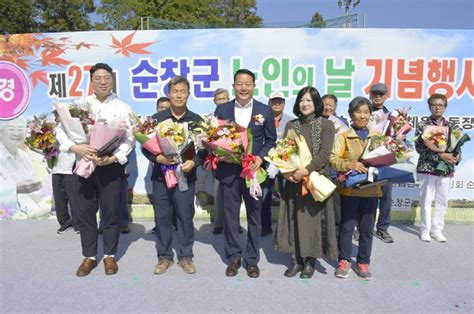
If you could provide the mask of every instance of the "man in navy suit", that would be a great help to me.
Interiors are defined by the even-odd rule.
[[[225,161],[220,161],[216,171],[216,179],[220,181],[219,190],[220,196],[224,201],[224,222],[225,252],[229,264],[226,270],[226,276],[235,276],[241,266],[242,250],[239,244],[240,206],[241,195],[243,196],[246,208],[248,227],[248,235],[246,251],[243,261],[249,277],[256,278],[261,274],[258,267],[261,230],[261,197],[256,200],[251,197],[245,183],[245,179],[240,178],[242,166],[229,163]],[[217,106],[215,115],[218,119],[235,121],[239,125],[252,129],[253,135],[253,147],[252,154],[257,158],[250,166],[255,171],[262,165],[264,158],[270,149],[275,146],[276,132],[272,110],[266,105],[253,99],[253,93],[255,86],[255,75],[247,69],[239,69],[234,76],[235,99],[227,103]]]

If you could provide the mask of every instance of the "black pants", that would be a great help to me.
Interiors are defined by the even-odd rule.
[[[267,178],[265,184],[265,188],[263,189],[262,204],[261,216],[262,230],[265,231],[272,231],[272,189],[276,180],[279,188],[280,195],[283,190],[283,177],[280,173],[274,178]]]
[[[391,216],[392,194],[392,186],[393,186],[392,182],[388,182],[383,185],[382,191],[383,195],[379,199],[379,214],[376,226],[377,230],[382,230],[387,231],[391,223]]]
[[[98,232],[97,231],[97,221],[96,217],[99,206],[102,212],[103,226],[103,240],[104,254],[109,255],[114,255],[117,251],[120,227],[119,224],[120,207],[122,203],[121,198],[121,193],[123,193],[124,167],[118,163],[113,163],[106,166],[97,167],[90,177],[85,179],[74,174],[79,186],[79,206],[78,217],[80,224],[82,250],[84,257],[92,257],[97,255]]]
[[[59,224],[62,226],[69,224],[69,223],[76,227],[77,224],[77,218],[76,220],[77,212],[77,200],[75,200],[77,194],[76,187],[74,183],[74,178],[72,174],[52,174],[52,181],[53,195],[55,206],[56,216]],[[70,207],[70,213],[68,212]]]
[[[229,262],[242,258],[242,249],[239,243],[240,210],[241,196],[243,196],[246,208],[248,227],[248,236],[246,249],[246,253],[244,257],[244,263],[248,266],[259,264],[259,255],[261,232],[261,197],[257,200],[253,199],[249,194],[249,190],[245,184],[245,180],[237,176],[229,183],[220,182],[219,187],[219,192],[224,204],[224,223],[225,251],[226,257]]]
[[[350,196],[345,196],[341,195],[341,218],[338,241],[339,259],[343,259],[349,261],[351,260],[352,244],[352,237],[355,226],[359,225],[359,230],[360,234],[358,252],[356,261],[358,263],[369,264],[371,253],[376,211],[377,207],[377,198],[373,197],[369,198]]]
[[[188,190],[183,192],[179,191],[178,187],[168,189],[165,182],[160,180],[152,181],[153,188],[155,216],[157,228],[157,248],[158,258],[162,257],[173,261],[174,255],[172,250],[173,224],[173,217],[176,216],[177,238],[178,245],[177,252],[178,259],[183,258],[193,258],[194,230],[193,219],[195,211],[194,203],[195,187],[195,182],[188,182]]]

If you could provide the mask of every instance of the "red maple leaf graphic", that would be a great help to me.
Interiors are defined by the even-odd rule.
[[[116,54],[120,53],[124,55],[125,56],[130,57],[130,53],[141,54],[151,54],[150,52],[143,49],[157,42],[153,42],[141,43],[132,44],[132,41],[136,31],[126,36],[121,42],[118,40],[112,35],[112,43],[114,44],[109,46],[118,50],[114,53]]]
[[[48,80],[46,76],[46,71],[42,70],[38,70],[30,74],[29,76],[32,80],[34,89],[38,83],[38,81],[40,81],[47,85],[49,84]]]
[[[46,66],[50,64],[59,65],[67,65],[71,63],[70,61],[61,58],[57,58],[66,51],[63,49],[58,49],[50,50],[46,49],[42,54],[42,66]]]
[[[81,43],[74,45],[74,46],[76,50],[80,50],[83,46],[84,47],[88,49],[90,49],[91,46],[98,46],[94,44],[90,44],[85,42],[81,42]]]

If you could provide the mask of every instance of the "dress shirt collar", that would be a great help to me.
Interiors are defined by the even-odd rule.
[[[238,102],[237,99],[235,101],[236,107],[243,109],[251,108],[253,104],[253,97],[247,104],[243,105]]]

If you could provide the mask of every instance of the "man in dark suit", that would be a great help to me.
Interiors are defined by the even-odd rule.
[[[242,166],[220,160],[216,172],[216,179],[220,181],[219,191],[221,199],[225,200],[224,207],[224,220],[225,252],[229,264],[226,270],[226,276],[235,276],[241,266],[242,250],[239,244],[240,206],[241,195],[243,196],[246,208],[248,227],[248,235],[246,253],[243,261],[249,277],[256,278],[261,274],[258,267],[261,230],[261,197],[256,200],[251,197],[245,183],[245,179],[240,177]],[[272,110],[266,105],[253,99],[253,93],[255,85],[255,76],[250,70],[240,69],[234,74],[234,81],[235,99],[227,103],[217,106],[215,116],[219,119],[235,121],[239,125],[252,129],[253,135],[253,145],[252,154],[257,158],[250,166],[255,171],[262,165],[264,158],[270,149],[275,146],[276,132]]]

